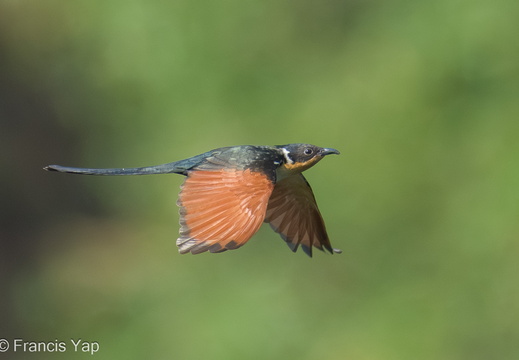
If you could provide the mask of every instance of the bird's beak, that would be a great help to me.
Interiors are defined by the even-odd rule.
[[[338,155],[341,153],[337,150],[332,148],[323,148],[321,152],[321,155],[324,156],[332,154],[336,154]]]

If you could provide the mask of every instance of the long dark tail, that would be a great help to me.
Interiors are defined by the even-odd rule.
[[[44,170],[76,174],[91,175],[106,175],[110,176],[129,175],[141,175],[160,174],[175,173],[184,174],[186,169],[178,166],[178,162],[169,163],[161,165],[135,168],[109,168],[105,169],[85,168],[68,167],[57,165],[51,165],[44,167]]]

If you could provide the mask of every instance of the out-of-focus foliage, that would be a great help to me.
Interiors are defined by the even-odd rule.
[[[482,1],[269,1],[146,1],[142,0],[72,1],[0,0],[0,144],[2,152],[0,254],[1,309],[0,338],[45,341],[81,339],[100,342],[97,359],[472,359],[516,359],[519,352],[519,165],[519,42],[519,2],[510,0]],[[340,149],[341,156],[327,158],[306,175],[313,187],[334,246],[345,250],[342,255],[315,254],[313,259],[291,253],[281,239],[266,226],[243,248],[218,255],[179,256],[175,247],[178,217],[175,202],[181,177],[83,177],[43,172],[41,167],[50,163],[89,167],[128,167],[170,162],[222,146],[245,144],[280,144],[303,142]],[[56,353],[38,353],[38,359],[55,359]],[[68,345],[66,358],[79,357]],[[3,355],[24,358],[28,354],[9,352]]]

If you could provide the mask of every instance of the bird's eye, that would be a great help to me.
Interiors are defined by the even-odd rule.
[[[310,155],[314,152],[313,151],[311,148],[307,148],[304,150],[304,154],[306,155]]]

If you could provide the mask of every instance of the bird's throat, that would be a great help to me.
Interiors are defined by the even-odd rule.
[[[277,182],[289,176],[297,174],[302,172],[306,170],[316,164],[316,163],[323,158],[316,156],[309,160],[310,161],[303,162],[285,163],[278,167],[276,171],[276,176]]]

